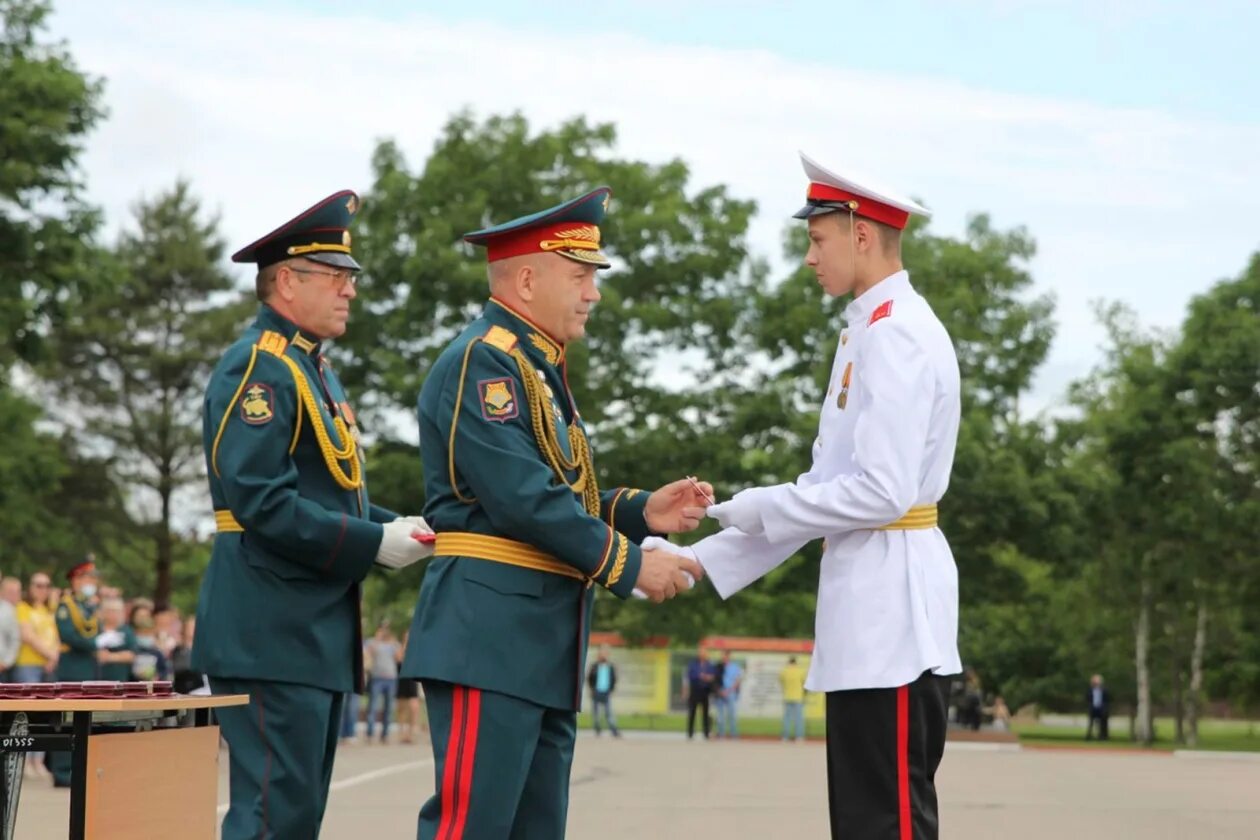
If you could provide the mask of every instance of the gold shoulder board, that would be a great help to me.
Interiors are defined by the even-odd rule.
[[[262,350],[277,356],[282,356],[287,348],[287,341],[281,334],[269,330],[264,332],[257,342],[257,346]]]
[[[518,341],[516,336],[511,331],[499,326],[492,326],[482,340],[486,343],[506,353],[510,353],[516,345]]]

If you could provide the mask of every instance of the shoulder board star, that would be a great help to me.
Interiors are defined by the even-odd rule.
[[[890,299],[879,305],[873,312],[868,322],[868,326],[872,325],[881,319],[892,316],[893,300]]]

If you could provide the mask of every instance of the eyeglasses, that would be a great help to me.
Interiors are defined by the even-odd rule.
[[[353,272],[347,269],[336,271],[326,271],[289,266],[290,270],[296,273],[303,274],[318,275],[333,278],[333,284],[338,288],[344,287],[347,283],[352,286],[356,286],[357,282],[357,275]]]

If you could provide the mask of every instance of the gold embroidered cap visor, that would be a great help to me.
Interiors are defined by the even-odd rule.
[[[600,187],[584,195],[551,208],[485,229],[464,234],[465,242],[486,247],[488,262],[492,262],[532,253],[555,253],[575,261],[603,268],[610,268],[611,262],[601,248],[601,232],[599,226],[606,212],[611,193],[609,187]]]
[[[259,269],[284,260],[299,257],[334,267],[360,271],[361,267],[353,257],[351,251],[352,238],[349,226],[359,207],[358,196],[352,191],[344,190],[324,199],[274,230],[233,254],[232,261],[240,263],[256,263]]]

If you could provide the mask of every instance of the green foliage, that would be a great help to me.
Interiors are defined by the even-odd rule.
[[[111,454],[111,469],[121,484],[129,488],[134,505],[144,510],[142,530],[148,533],[155,572],[153,599],[161,605],[170,601],[172,587],[174,504],[178,492],[204,480],[201,409],[204,388],[226,337],[237,334],[256,303],[239,294],[221,265],[225,249],[214,219],[205,219],[187,183],[179,182],[170,191],[135,206],[136,230],[124,233],[112,252],[98,255],[102,276],[107,278],[91,297],[78,301],[50,345],[50,360],[41,369],[82,428],[81,438]]]
[[[101,84],[78,71],[63,44],[49,44],[42,38],[51,6],[39,0],[0,0],[0,337],[0,371],[5,371],[15,359],[32,360],[39,355],[42,339],[63,319],[68,299],[89,292],[94,286],[89,243],[98,221],[96,212],[82,202],[76,161],[87,134],[100,117]]]

